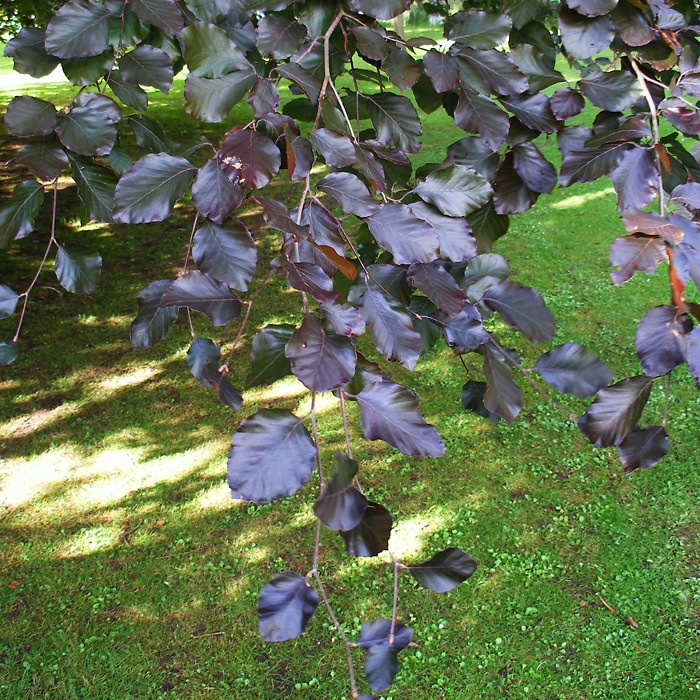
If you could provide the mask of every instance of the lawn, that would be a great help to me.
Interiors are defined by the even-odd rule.
[[[276,572],[288,569],[303,573],[311,569],[315,523],[311,508],[315,486],[310,483],[294,498],[263,507],[231,500],[224,480],[228,441],[239,420],[263,405],[304,411],[309,395],[292,379],[247,392],[241,415],[231,413],[192,379],[183,360],[191,337],[181,320],[163,343],[147,351],[133,351],[127,338],[139,291],[150,281],[176,275],[183,262],[191,224],[190,206],[182,203],[170,221],[140,227],[80,225],[75,214],[76,193],[63,187],[57,237],[99,249],[105,262],[100,287],[91,298],[62,292],[49,269],[31,300],[17,363],[0,371],[0,698],[102,699],[349,698],[344,648],[322,608],[301,639],[278,645],[263,643],[257,633],[256,602],[259,590]],[[418,562],[447,546],[462,546],[479,562],[474,577],[442,597],[418,588],[408,575],[400,580],[399,616],[414,629],[415,647],[402,652],[402,670],[384,700],[488,698],[700,698],[700,473],[697,468],[700,395],[683,367],[671,387],[669,431],[672,453],[654,468],[624,477],[615,450],[594,449],[575,427],[522,382],[527,407],[513,425],[495,425],[461,409],[460,390],[468,375],[443,343],[421,359],[414,375],[386,366],[391,375],[417,391],[425,418],[439,427],[448,451],[441,460],[406,458],[385,444],[361,441],[355,413],[350,428],[367,496],[386,505],[396,518],[391,551],[405,562]],[[636,323],[651,306],[667,303],[666,270],[613,287],[607,265],[609,243],[623,233],[609,181],[557,191],[513,222],[494,250],[510,258],[516,280],[539,288],[559,323],[553,344],[582,341],[609,362],[617,379],[642,371],[632,351]],[[320,566],[344,629],[355,639],[363,622],[391,614],[392,580],[388,559],[350,559],[336,534],[323,531]],[[35,232],[0,255],[0,281],[20,291],[32,277],[46,235],[49,217],[44,213]],[[295,322],[298,297],[280,282],[272,285],[252,310],[252,329],[273,322]],[[184,141],[195,123],[181,112],[183,81],[178,79],[169,97],[150,93],[155,114],[170,136]],[[463,135],[437,113],[427,118],[419,163],[441,160],[445,147]],[[326,461],[344,442],[342,425],[331,397],[322,401],[319,428]],[[73,91],[52,83],[1,83],[0,110],[18,92],[68,101]],[[245,213],[266,261],[273,257],[279,243],[253,208]],[[513,331],[497,327],[505,344],[517,346],[530,366],[544,348],[529,348]],[[198,317],[197,332],[230,348],[237,329],[212,329]],[[251,348],[247,337],[233,361],[232,378],[242,385]],[[644,419],[651,423],[663,416],[665,396],[655,387]],[[206,130],[214,140],[233,124],[248,121],[247,107],[238,107],[226,123]],[[2,197],[23,174],[11,163],[1,172]],[[280,176],[275,193],[291,202],[300,192]],[[16,146],[3,133],[0,158],[7,160]],[[0,322],[0,340],[14,333],[14,318]],[[586,404],[564,397],[557,399],[579,414]],[[480,363],[467,357],[467,368],[477,371]],[[0,65],[0,80],[9,75],[6,61]]]

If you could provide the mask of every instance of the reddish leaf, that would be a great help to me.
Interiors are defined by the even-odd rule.
[[[610,253],[610,264],[621,268],[610,273],[613,281],[617,286],[630,279],[636,270],[652,272],[660,262],[667,260],[668,256],[664,242],[655,236],[648,236],[641,234],[633,234],[619,238],[611,244]]]
[[[677,308],[672,306],[657,306],[646,313],[639,323],[635,335],[635,349],[645,373],[649,376],[654,376],[664,374],[686,361],[687,353],[687,336],[692,330],[692,321],[687,315],[681,314]]]

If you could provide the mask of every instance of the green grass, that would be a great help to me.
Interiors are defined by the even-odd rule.
[[[91,299],[64,294],[47,271],[31,301],[18,361],[0,375],[0,698],[105,699],[348,698],[344,650],[322,609],[301,639],[275,646],[259,640],[255,613],[258,591],[278,570],[308,571],[312,561],[314,483],[286,502],[258,507],[229,500],[224,478],[228,441],[239,419],[190,378],[183,357],[191,339],[181,320],[165,341],[149,351],[134,351],[127,340],[137,292],[149,281],[177,274],[186,250],[192,215],[186,203],[169,222],[139,227],[78,226],[70,209],[76,195],[66,188],[57,236],[99,248],[105,261],[101,286]],[[539,698],[700,698],[700,547],[698,543],[698,393],[686,371],[679,371],[670,398],[672,453],[654,469],[623,477],[614,450],[593,449],[573,426],[524,386],[526,406],[516,424],[495,426],[463,411],[458,401],[465,371],[443,345],[423,358],[414,374],[388,369],[420,395],[425,418],[439,426],[448,450],[441,460],[407,458],[381,443],[361,442],[355,413],[350,420],[367,496],[385,504],[397,518],[392,550],[407,562],[420,561],[446,545],[462,546],[480,562],[474,578],[443,597],[418,589],[408,575],[401,578],[400,618],[414,628],[418,648],[402,652],[402,670],[386,699]],[[652,306],[667,302],[665,271],[613,288],[607,268],[608,245],[623,232],[608,180],[558,191],[514,221],[495,249],[511,258],[515,279],[540,289],[559,322],[554,344],[574,340],[588,344],[611,364],[618,379],[641,370],[631,350],[636,322]],[[352,639],[366,620],[391,614],[391,578],[387,560],[349,560],[334,533],[323,531],[321,565],[339,617]],[[31,277],[49,225],[44,213],[35,232],[0,256],[0,281],[20,291]],[[309,405],[299,384],[289,381],[246,393],[243,416],[266,404],[293,409]],[[291,319],[299,298],[279,283],[253,308],[252,327]],[[167,99],[153,92],[152,100],[169,136],[185,140],[193,124],[180,110],[182,80]],[[461,133],[436,114],[427,120],[422,162],[434,161]],[[344,440],[333,399],[321,403],[320,429],[326,461]],[[529,348],[509,328],[497,327],[504,342],[518,346],[530,365],[543,348]],[[197,317],[197,332],[229,346],[237,329],[213,329]],[[44,83],[19,89],[68,101],[71,91]],[[664,392],[656,388],[645,417],[652,423],[663,415]],[[233,361],[233,382],[243,383],[249,339]],[[244,107],[210,132],[210,137],[248,118]],[[269,260],[279,242],[259,230],[264,257]],[[3,171],[3,193],[22,173],[11,166]],[[299,187],[280,183],[276,193],[292,202]],[[13,333],[14,318],[0,322],[1,339]],[[563,397],[566,407],[581,412],[585,403]],[[6,137],[1,143],[4,160],[15,146]],[[259,226],[257,213],[249,212],[247,222]]]

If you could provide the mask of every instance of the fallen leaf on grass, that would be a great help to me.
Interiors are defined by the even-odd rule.
[[[19,582],[19,581],[14,580],[9,584],[9,588],[11,589],[15,589],[16,588],[20,585]]]
[[[157,525],[155,526],[161,526],[165,524],[165,521],[161,519],[158,519],[155,524]]]

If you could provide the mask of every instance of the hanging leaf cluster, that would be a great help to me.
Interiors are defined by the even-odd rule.
[[[192,210],[194,219],[181,273],[174,279],[144,280],[130,334],[134,348],[146,349],[164,339],[181,313],[187,316],[195,337],[185,359],[193,378],[236,412],[244,403],[238,386],[261,386],[292,375],[313,394],[333,391],[343,414],[354,411],[365,439],[382,441],[407,456],[439,457],[446,451],[437,429],[422,416],[417,395],[385,373],[390,362],[413,371],[424,354],[444,340],[446,354],[474,371],[455,401],[486,420],[513,422],[524,408],[520,374],[579,399],[593,399],[578,424],[594,445],[618,448],[624,472],[654,466],[670,449],[665,424],[643,426],[642,415],[657,379],[685,364],[700,382],[700,308],[690,299],[700,282],[700,167],[690,144],[700,136],[700,46],[696,5],[688,0],[585,0],[466,3],[458,12],[441,0],[427,6],[441,21],[444,39],[403,38],[386,23],[409,9],[413,0],[226,0],[69,0],[44,27],[24,27],[5,47],[17,71],[38,79],[60,66],[77,93],[67,106],[23,95],[7,104],[4,124],[21,145],[15,160],[28,174],[0,208],[0,249],[32,234],[39,211],[58,195],[58,178],[72,178],[81,201],[81,220],[136,225],[167,220],[176,207]],[[555,188],[605,177],[613,184],[624,232],[610,244],[611,278],[616,285],[665,265],[669,272],[670,302],[656,305],[639,321],[634,344],[641,368],[637,376],[615,379],[607,365],[586,347],[573,341],[551,347],[556,323],[541,293],[512,279],[510,265],[492,248],[508,230],[510,217],[526,211]],[[351,557],[375,557],[388,549],[394,521],[389,509],[364,497],[351,447],[334,455],[334,475],[323,477],[323,452],[307,425],[309,416],[263,407],[242,420],[231,440],[227,473],[232,496],[261,504],[298,494],[319,473],[314,515]],[[294,324],[271,324],[252,333],[248,376],[230,381],[228,360],[202,329],[200,313],[215,327],[236,325],[233,353],[247,330],[250,306],[273,276],[284,280],[297,295],[300,313]],[[301,635],[319,604],[314,571],[279,573],[259,594],[260,635],[271,642]],[[219,142],[178,143],[148,116],[149,88],[166,93],[185,67],[184,110],[200,122],[221,123],[239,103],[248,103],[253,118],[228,130]],[[356,645],[366,650],[366,680],[376,694],[388,688],[398,671],[398,654],[411,643],[412,631],[393,618],[365,622]],[[98,286],[102,261],[99,253],[59,241],[52,230],[40,271],[53,251],[55,275],[67,291],[91,295]],[[475,561],[461,549],[450,548],[407,568],[419,585],[442,594],[474,574]],[[443,109],[463,135],[448,147],[442,161],[413,168],[424,138],[421,115]],[[19,334],[32,285],[22,293],[0,283],[0,319],[19,316],[15,336],[0,343],[0,364],[8,365],[19,357]],[[548,344],[532,368],[523,368],[518,351],[502,346],[495,331],[504,324],[532,344]],[[241,213],[260,210],[276,256],[265,260]],[[268,185],[284,177],[299,190],[296,201],[280,201]],[[542,154],[545,141],[555,141],[562,157],[559,169]],[[562,57],[578,78],[566,79],[560,70]],[[579,117],[587,105],[596,115],[585,124]],[[136,149],[121,148],[126,135],[138,145]]]

